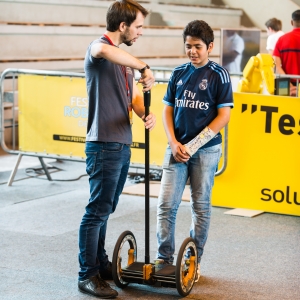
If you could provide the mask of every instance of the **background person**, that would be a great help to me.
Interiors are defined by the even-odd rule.
[[[238,73],[242,71],[241,69],[242,55],[245,48],[245,44],[243,38],[234,30],[226,30],[224,36],[223,46],[222,61],[222,66],[228,70],[228,72],[233,73]]]
[[[131,46],[142,34],[142,28],[144,20],[148,13],[142,6],[133,0],[120,0],[112,3],[107,12],[107,30],[104,35],[91,43],[86,51],[85,62],[86,82],[89,101],[89,110],[85,150],[86,156],[86,169],[89,176],[90,192],[90,198],[81,222],[79,230],[79,262],[80,266],[78,287],[81,292],[103,298],[114,298],[119,294],[114,290],[103,279],[112,279],[111,264],[106,253],[105,246],[106,231],[109,215],[115,211],[118,201],[126,180],[130,162],[132,137],[131,126],[131,109],[144,120],[145,127],[151,130],[155,124],[155,116],[151,113],[144,119],[144,105],[143,96],[135,84],[133,68],[141,71],[141,82],[146,92],[151,89],[155,81],[153,74],[146,63],[134,57],[118,47],[122,43]]]
[[[190,61],[175,68],[172,73],[169,81],[167,91],[163,99],[165,106],[163,112],[163,122],[168,141],[163,164],[163,172],[157,208],[157,237],[158,249],[156,258],[159,263],[172,264],[174,259],[175,245],[175,227],[177,211],[181,202],[183,192],[188,178],[190,178],[192,222],[190,229],[190,235],[195,241],[198,251],[197,283],[200,276],[200,262],[208,234],[211,212],[211,193],[215,174],[222,151],[220,130],[229,122],[230,110],[233,105],[232,87],[228,70],[209,60],[209,54],[213,49],[214,34],[210,26],[204,21],[196,20],[187,24],[183,32],[183,36],[186,54]],[[185,145],[201,133],[210,131],[214,137],[209,140],[207,136],[203,139],[206,143],[190,157],[187,152]]]
[[[273,54],[275,61],[276,69],[276,73],[281,74],[296,75],[300,75],[300,10],[297,10],[292,13],[292,17],[291,24],[293,26],[293,30],[281,36],[278,40],[275,46]],[[296,96],[296,79],[291,79],[290,96]]]
[[[269,54],[273,55],[273,51],[275,47],[277,41],[279,37],[280,37],[285,33],[281,30],[282,28],[282,21],[275,18],[272,18],[267,21],[266,21],[265,25],[267,29],[267,33],[268,37],[267,40],[267,44],[266,49],[267,49]]]

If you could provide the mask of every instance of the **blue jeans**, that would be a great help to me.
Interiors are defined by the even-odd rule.
[[[175,225],[177,212],[180,204],[187,180],[190,178],[191,206],[192,220],[190,228],[190,235],[195,241],[198,252],[198,263],[200,262],[204,247],[207,239],[210,222],[211,210],[211,193],[214,182],[214,178],[221,155],[222,147],[220,143],[217,145],[202,149],[201,148],[191,157],[187,163],[179,163],[175,161],[169,146],[167,148],[163,164],[163,174],[161,182],[161,186],[157,208],[157,237],[158,247],[157,258],[163,259],[167,262],[172,264],[174,259],[173,255],[175,251]]]
[[[105,250],[105,241],[107,222],[110,214],[114,212],[118,203],[119,197],[122,192],[128,173],[130,162],[130,158],[131,154],[130,145],[116,143],[86,142],[86,146],[85,150],[86,156],[86,170],[89,176],[90,192],[90,198],[81,222],[79,230],[79,261],[80,267],[79,276],[79,280],[84,280],[97,274],[101,270],[106,268],[108,263],[108,257]]]

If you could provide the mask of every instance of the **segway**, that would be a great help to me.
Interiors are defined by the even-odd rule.
[[[197,270],[197,249],[194,241],[191,237],[184,239],[177,256],[176,266],[165,264],[150,263],[149,246],[149,180],[149,130],[145,128],[145,262],[137,262],[137,245],[136,240],[132,232],[128,230],[123,232],[119,237],[116,243],[113,254],[112,263],[112,274],[115,284],[120,288],[124,288],[130,283],[134,283],[157,286],[170,287],[177,288],[178,293],[182,296],[187,296],[192,289],[194,284]],[[144,95],[145,116],[149,115],[150,97],[151,99],[150,91],[146,91]]]

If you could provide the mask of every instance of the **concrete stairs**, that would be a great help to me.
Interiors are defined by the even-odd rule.
[[[112,1],[76,0],[56,0],[48,1],[40,0],[32,1],[24,0],[22,1],[0,1],[0,41],[1,45],[0,52],[0,73],[7,68],[21,68],[78,71],[83,71],[83,59],[88,44],[102,34],[105,30],[105,18],[107,9]],[[213,5],[210,0],[192,1],[186,1],[184,6],[181,1],[152,1],[141,3],[151,12],[145,21],[144,34],[140,41],[132,47],[126,47],[127,51],[147,61],[150,65],[172,67],[186,60],[182,40],[182,29],[191,19],[202,19],[209,23],[215,29],[216,43],[212,59],[218,62],[220,54],[220,28],[239,28],[242,11],[238,9],[234,9]]]

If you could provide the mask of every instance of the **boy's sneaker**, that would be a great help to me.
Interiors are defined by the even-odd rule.
[[[200,263],[198,263],[195,277],[195,282],[198,282],[200,278],[201,274],[200,269]]]
[[[170,263],[166,261],[165,261],[162,259],[155,259],[154,262],[155,267],[156,271],[158,271],[165,267],[165,265],[169,265]]]

